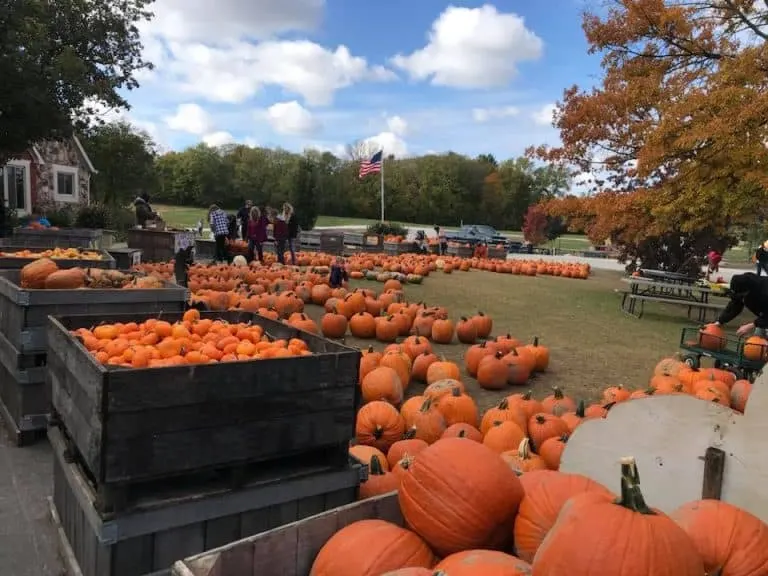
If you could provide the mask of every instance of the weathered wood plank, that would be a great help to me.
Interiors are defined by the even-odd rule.
[[[702,499],[711,499],[720,500],[722,491],[723,476],[725,468],[726,453],[719,448],[709,446],[704,454],[704,469],[702,493]]]

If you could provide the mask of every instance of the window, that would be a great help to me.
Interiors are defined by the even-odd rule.
[[[10,208],[14,209],[21,214],[28,214],[31,201],[30,176],[30,169],[29,162],[25,161],[13,161],[0,170],[0,190],[2,190],[4,203]]]
[[[67,202],[77,202],[78,198],[78,169],[74,167],[58,165],[54,165],[54,199],[58,201]]]

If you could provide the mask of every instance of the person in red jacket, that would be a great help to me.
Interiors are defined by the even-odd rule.
[[[288,224],[284,213],[274,214],[273,225],[273,234],[275,241],[275,246],[278,263],[285,264],[285,254],[286,246],[289,234]]]
[[[249,247],[249,260],[253,261],[255,251],[259,261],[263,264],[264,260],[263,255],[263,244],[267,239],[267,230],[268,220],[258,207],[252,207],[249,214],[249,218],[247,226],[247,235]]]

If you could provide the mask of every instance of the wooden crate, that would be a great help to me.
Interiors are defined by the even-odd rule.
[[[254,314],[233,311],[221,313],[205,312],[202,317],[260,324],[273,338],[303,338],[314,354],[302,357],[189,366],[138,369],[110,368],[101,365],[68,331],[103,321],[114,322],[144,321],[149,315],[70,316],[50,319],[48,367],[54,409],[103,495],[106,508],[122,497],[119,492],[136,483],[294,456],[320,455],[324,460],[346,462],[348,442],[353,436],[359,396],[358,376],[360,352]],[[162,315],[171,322],[181,318],[181,312]]]
[[[322,546],[339,530],[354,522],[366,519],[382,519],[403,526],[404,522],[398,505],[397,494],[393,493],[361,501],[256,535],[192,557],[177,561],[173,567],[172,576],[308,576],[313,562]]]
[[[299,234],[298,241],[298,245],[301,250],[313,251],[316,252],[320,250],[320,243],[321,235],[320,231],[303,231]]]
[[[178,251],[195,243],[195,233],[186,231],[161,229],[145,229],[136,228],[128,230],[127,236],[127,247],[142,250],[142,257],[145,262],[164,262],[172,259]]]
[[[44,353],[25,355],[17,351],[0,332],[0,411],[4,422],[17,446],[25,445],[38,438],[47,427],[50,408],[50,387],[46,383],[46,357]]]
[[[113,269],[117,267],[117,262],[107,251],[101,250],[93,250],[101,253],[102,257],[100,260],[66,259],[53,259],[59,268],[63,269],[76,267],[91,268]],[[0,269],[19,269],[28,264],[35,261],[37,258],[25,258],[0,255]],[[47,248],[23,246],[3,246],[0,250],[3,253],[12,253],[30,249],[42,251],[49,249]]]
[[[115,259],[117,265],[116,267],[121,270],[128,270],[135,266],[141,264],[142,252],[140,249],[130,248],[110,248],[106,251]]]
[[[507,250],[504,248],[488,247],[488,258],[493,259],[499,259],[506,260],[507,256]]]
[[[97,324],[101,315],[137,312],[174,312],[183,310],[187,299],[187,290],[172,283],[166,283],[166,288],[158,289],[125,290],[115,289],[49,290],[22,289],[19,285],[20,270],[0,270],[0,330],[16,350],[26,354],[47,351],[46,331],[48,315],[91,314]]]
[[[474,253],[474,248],[471,246],[458,246],[449,244],[447,248],[447,254],[452,256],[456,256],[464,258],[471,258]]]
[[[195,240],[195,258],[199,260],[213,260],[215,256],[215,240],[209,239],[201,239],[199,238]]]
[[[322,231],[320,237],[320,242],[319,247],[320,251],[329,254],[334,254],[338,255],[342,253],[344,248],[344,233],[340,231]]]
[[[356,501],[358,484],[364,477],[365,468],[358,463],[350,463],[339,469],[320,467],[289,470],[268,469],[250,478],[244,486],[234,489],[213,483],[182,486],[167,485],[164,494],[147,497],[131,513],[104,517],[95,507],[97,496],[82,469],[68,457],[66,445],[59,431],[52,427],[49,436],[53,450],[53,492],[51,512],[59,534],[63,557],[70,573],[85,576],[141,576],[147,574],[169,574],[174,561]]]
[[[21,246],[53,248],[57,247],[64,248],[80,248],[101,249],[103,232],[101,229],[63,228],[54,230],[50,229],[44,229],[20,228],[13,229],[12,244]]]

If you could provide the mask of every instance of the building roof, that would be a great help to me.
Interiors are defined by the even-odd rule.
[[[85,150],[81,142],[77,136],[73,134],[72,140],[86,165],[91,173],[97,174],[98,170],[94,166],[89,156]],[[40,151],[37,146],[32,146],[30,151],[36,163],[43,165],[46,163]]]

